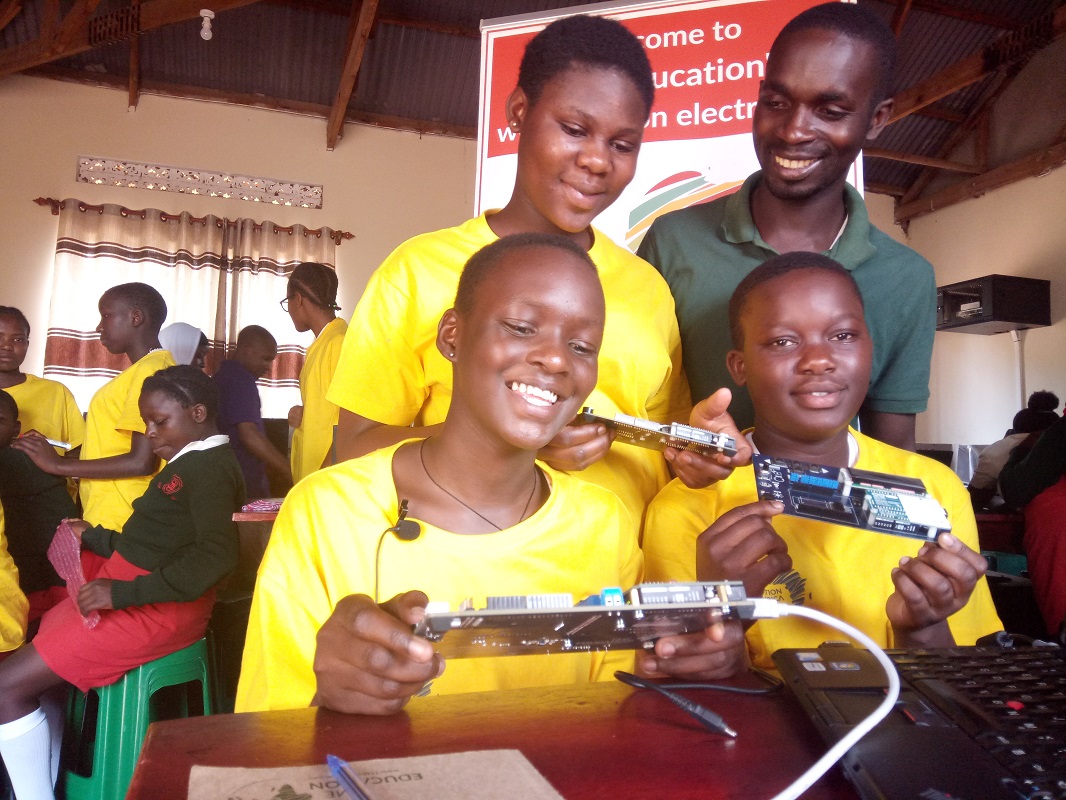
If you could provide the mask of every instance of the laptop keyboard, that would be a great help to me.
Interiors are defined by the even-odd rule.
[[[1005,650],[960,647],[951,649],[895,651],[889,653],[901,676],[983,746],[1018,779],[1021,798],[1066,798],[1066,654],[1058,648],[1026,648]]]

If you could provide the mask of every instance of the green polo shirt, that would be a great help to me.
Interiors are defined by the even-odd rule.
[[[659,270],[672,290],[681,335],[683,360],[695,402],[723,386],[733,389],[734,399],[729,410],[742,430],[754,423],[754,412],[746,389],[734,384],[726,367],[726,355],[732,346],[728,317],[728,301],[739,282],[758,265],[778,253],[761,238],[750,212],[750,196],[762,173],[755,172],[734,195],[667,214],[654,221],[637,252]],[[936,310],[936,284],[932,267],[924,258],[871,225],[863,198],[854,188],[847,184],[844,199],[849,219],[840,237],[825,254],[841,263],[855,277],[864,301],[867,324],[875,347],[866,407],[874,411],[908,414],[926,409]]]

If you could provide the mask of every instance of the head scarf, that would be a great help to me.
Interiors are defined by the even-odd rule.
[[[200,344],[202,333],[199,329],[189,324],[181,322],[176,322],[162,329],[159,334],[160,343],[164,349],[168,350],[174,358],[176,365],[190,365]]]

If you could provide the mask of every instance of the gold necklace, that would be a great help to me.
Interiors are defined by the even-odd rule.
[[[502,527],[486,517],[459,497],[440,484],[431,474],[424,459],[424,445],[428,439],[423,439],[419,447],[419,458],[424,472],[431,482],[439,489],[468,510],[493,527],[498,531],[503,531]],[[534,483],[530,494],[519,519],[515,524],[519,523],[525,519],[533,498],[539,485],[540,477],[540,470],[534,466]]]

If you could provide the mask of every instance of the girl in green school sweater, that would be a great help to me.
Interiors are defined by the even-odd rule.
[[[154,454],[168,463],[133,504],[133,513],[121,533],[79,520],[67,520],[82,544],[82,566],[87,582],[79,591],[77,603],[68,598],[45,614],[37,637],[0,664],[0,749],[18,799],[51,798],[58,764],[61,719],[49,720],[39,698],[53,688],[69,682],[83,691],[113,683],[132,668],[190,645],[204,635],[214,601],[214,585],[237,564],[238,538],[232,515],[245,500],[241,471],[225,436],[219,435],[215,422],[218,400],[213,382],[199,369],[185,365],[161,370],[145,380],[138,404]],[[85,618],[99,611],[99,623],[89,628]]]

